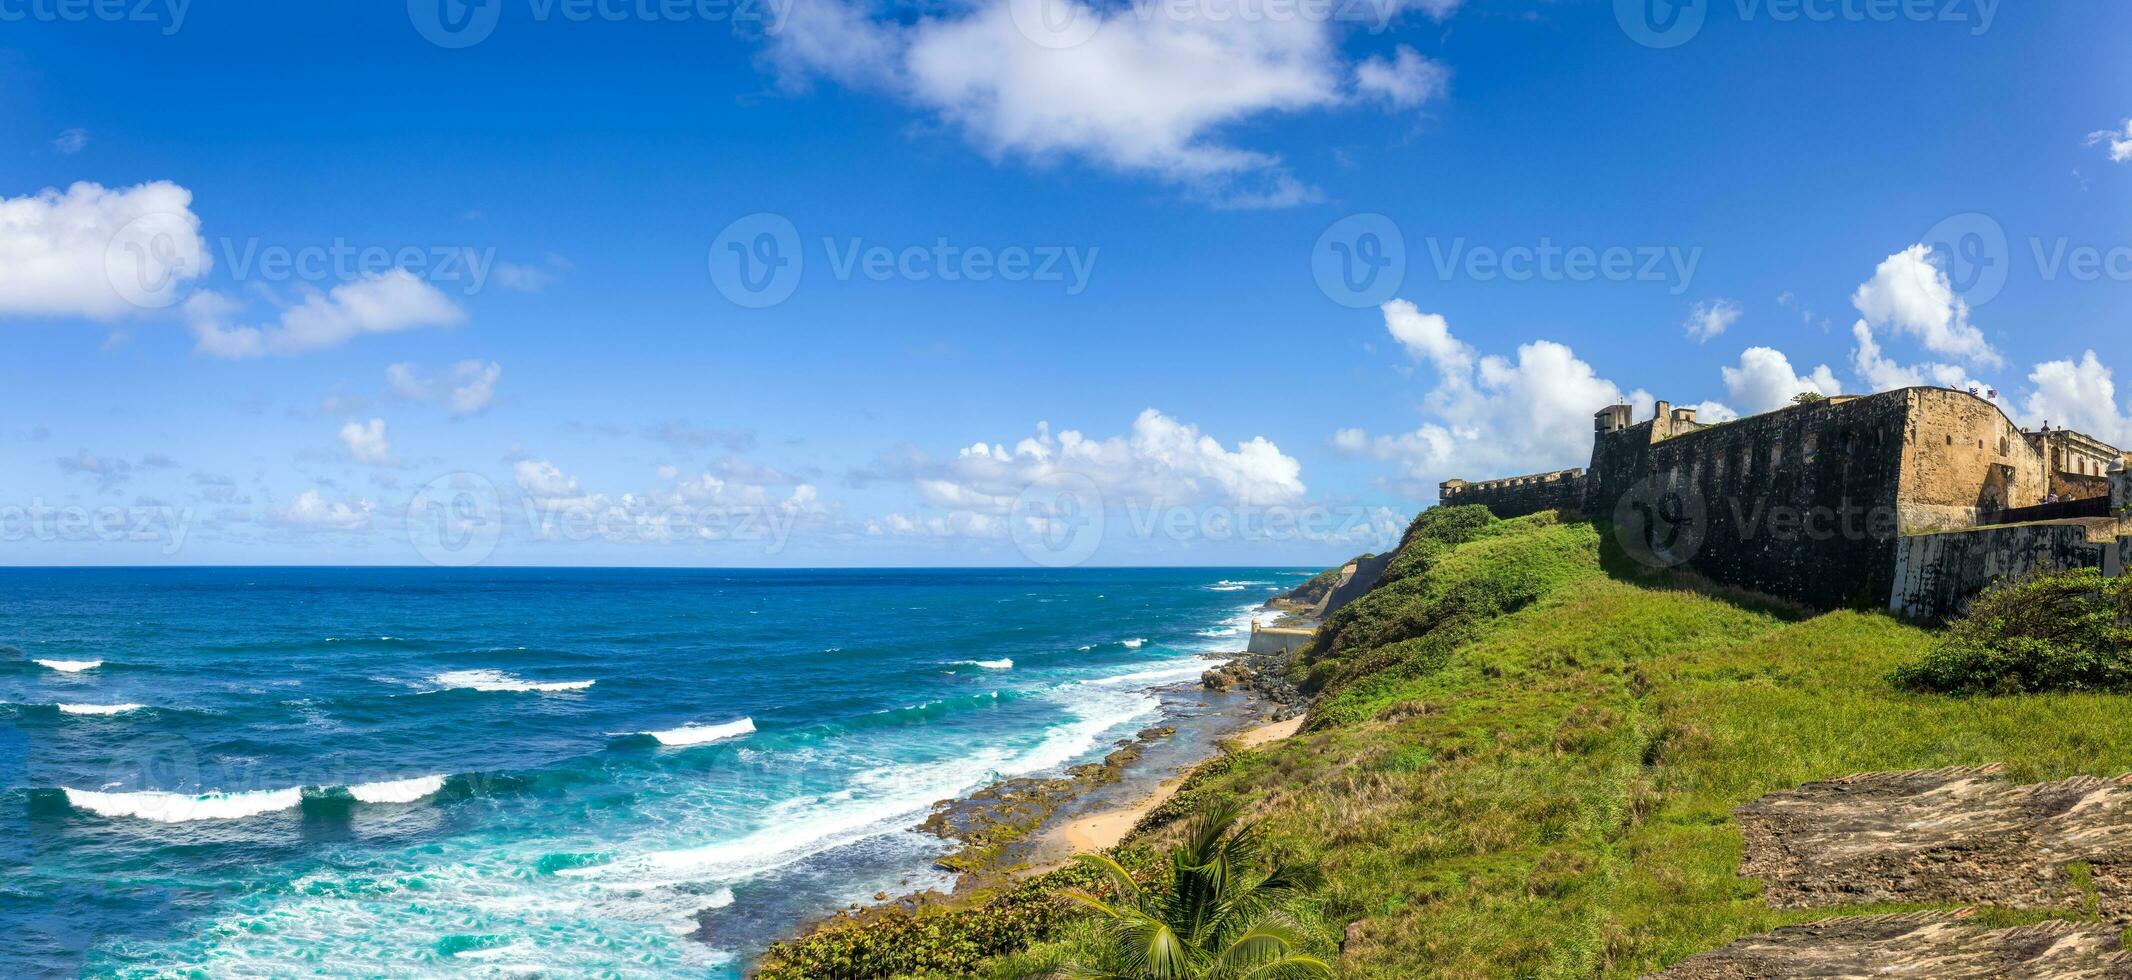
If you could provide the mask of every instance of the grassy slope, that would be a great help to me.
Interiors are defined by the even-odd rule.
[[[2132,772],[2132,697],[2083,695],[1961,700],[1896,691],[1885,674],[1930,646],[1933,635],[1880,616],[1846,612],[1810,617],[1690,589],[1608,575],[1601,527],[1540,516],[1453,530],[1454,546],[1408,540],[1405,573],[1332,622],[1312,675],[1326,685],[1306,735],[1233,758],[1194,781],[1185,799],[1234,794],[1252,799],[1279,841],[1321,863],[1328,884],[1306,920],[1330,948],[1350,922],[1361,922],[1340,956],[1342,975],[1365,977],[1468,976],[1636,976],[1733,939],[1832,912],[1773,912],[1760,901],[1758,883],[1735,877],[1741,842],[1730,811],[1771,791],[1859,771],[2007,762],[2021,780]],[[1070,950],[1071,939],[1000,965],[1002,974],[1052,961]],[[1461,617],[1448,608],[1516,610]]]

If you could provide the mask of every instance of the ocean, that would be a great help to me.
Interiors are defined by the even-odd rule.
[[[1098,758],[1161,714],[1155,688],[1197,678],[1208,652],[1239,650],[1256,606],[1310,571],[1214,569],[724,571],[687,570],[193,568],[189,569],[0,569],[0,971],[0,975],[643,975],[738,976],[767,943],[852,902],[951,884],[932,864],[949,846],[910,830],[935,804],[1008,776],[1051,772]]]

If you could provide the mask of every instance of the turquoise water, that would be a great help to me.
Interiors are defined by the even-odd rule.
[[[1197,677],[1206,652],[1238,649],[1253,607],[1307,573],[1287,570],[799,571],[312,569],[0,570],[0,920],[0,975],[405,975],[737,975],[761,948],[802,921],[875,894],[948,884],[929,866],[944,844],[908,830],[937,802],[1009,775],[1054,771],[1096,757],[1159,714],[1154,687]]]

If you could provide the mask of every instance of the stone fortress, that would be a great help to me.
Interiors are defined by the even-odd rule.
[[[2089,568],[2120,576],[2132,554],[2132,480],[2125,451],[2080,433],[2053,429],[2023,431],[1995,403],[1959,390],[1919,387],[1866,396],[1838,396],[1719,424],[1702,424],[1694,410],[1657,402],[1656,418],[1636,423],[1632,406],[1615,405],[1598,412],[1590,467],[1476,483],[1453,479],[1440,485],[1444,505],[1481,504],[1505,518],[1556,508],[1613,519],[1617,540],[1630,555],[1654,566],[1687,568],[1714,582],[1771,594],[1817,608],[1882,607],[1925,621],[1945,620],[1990,584],[2046,570]]]

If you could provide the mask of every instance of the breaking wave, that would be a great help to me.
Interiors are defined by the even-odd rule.
[[[549,682],[528,681],[499,670],[477,669],[444,672],[434,676],[431,681],[445,689],[461,689],[482,692],[526,692],[553,693],[586,690],[597,682],[592,680]]]
[[[70,660],[50,660],[40,659],[33,662],[50,669],[66,673],[78,673],[100,667],[105,661],[97,660],[74,661]]]
[[[673,747],[694,746],[741,736],[756,731],[756,727],[751,718],[742,718],[736,721],[715,725],[685,725],[674,729],[638,733],[656,739],[662,745]]]
[[[133,703],[110,705],[78,704],[61,703],[56,706],[61,713],[68,714],[92,716],[109,716],[146,709],[145,705]]]

